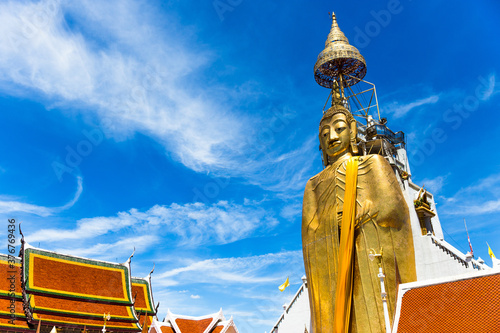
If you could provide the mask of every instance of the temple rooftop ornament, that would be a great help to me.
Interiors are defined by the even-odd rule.
[[[325,45],[325,49],[320,53],[314,67],[314,74],[316,82],[321,86],[331,89],[335,88],[335,82],[340,82],[341,91],[345,87],[351,86],[359,82],[366,74],[366,63],[364,58],[360,53],[357,48],[349,44],[348,40],[340,29],[337,22],[335,14],[332,12],[332,26]]]

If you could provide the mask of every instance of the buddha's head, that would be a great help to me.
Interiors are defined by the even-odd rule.
[[[325,166],[329,165],[337,160],[341,157],[347,154],[356,154],[358,151],[356,143],[357,130],[356,121],[350,112],[340,105],[334,105],[324,114],[320,122],[319,135],[320,145],[323,155],[323,161]]]

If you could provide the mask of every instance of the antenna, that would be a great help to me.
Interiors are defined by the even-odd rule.
[[[467,228],[466,221],[464,217],[464,223],[467,235],[469,245],[470,249],[470,254],[471,252],[472,257],[474,257],[473,249],[471,243],[469,235]]]

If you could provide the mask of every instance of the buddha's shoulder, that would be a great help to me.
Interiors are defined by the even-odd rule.
[[[315,187],[319,183],[324,180],[333,176],[338,169],[341,174],[345,174],[347,160],[344,161],[337,164],[327,166],[326,168],[308,180],[306,187]],[[359,156],[358,159],[358,169],[368,168],[375,167],[390,167],[390,166],[386,159],[382,156],[377,154],[369,154],[371,155]]]
[[[332,165],[328,166],[323,170],[314,176],[309,179],[306,185],[306,188],[310,187],[314,187],[313,188],[319,183],[326,177],[331,173],[331,166]]]
[[[360,167],[362,165],[368,165],[372,164],[379,165],[389,165],[389,163],[382,155],[376,154],[369,154],[371,155],[360,156],[358,159]]]
[[[359,156],[359,159],[358,157],[359,164],[370,163],[388,163],[386,159],[381,155],[377,154],[369,154],[371,155]]]
[[[361,176],[374,173],[374,171],[377,175],[381,175],[393,172],[392,168],[387,160],[381,155],[375,154],[360,156],[358,160],[359,161],[358,166],[358,175]]]

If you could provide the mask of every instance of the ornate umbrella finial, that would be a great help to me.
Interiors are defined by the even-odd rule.
[[[366,75],[366,63],[364,58],[360,53],[357,48],[349,44],[348,40],[340,29],[338,25],[335,13],[332,13],[332,24],[331,29],[326,41],[324,50],[319,55],[316,63],[314,67],[314,74],[316,82],[320,85],[330,89],[334,87],[334,82],[341,82],[344,87],[351,86],[355,84]]]

